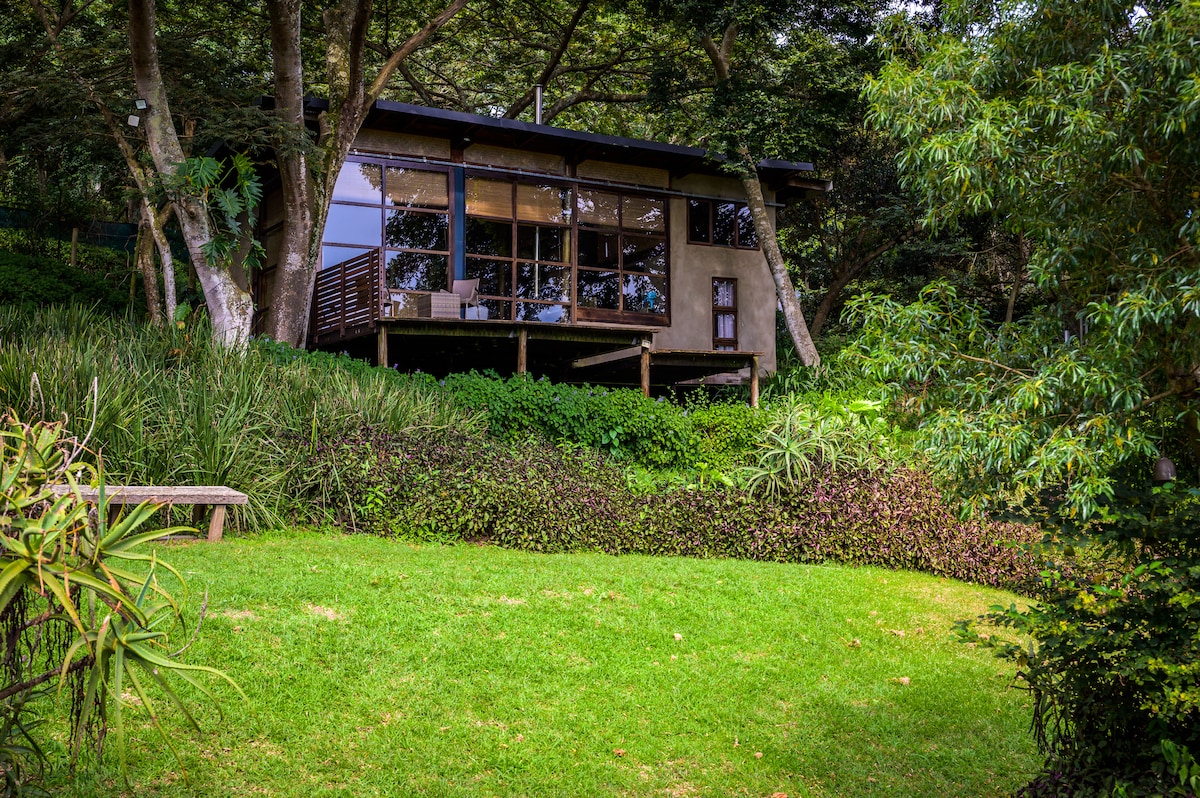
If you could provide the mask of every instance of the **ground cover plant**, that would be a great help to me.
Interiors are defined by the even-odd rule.
[[[1014,597],[950,580],[874,569],[589,554],[537,555],[488,547],[403,544],[375,537],[291,532],[226,540],[222,545],[170,545],[164,551],[192,583],[209,591],[209,621],[191,654],[227,671],[251,697],[230,723],[201,714],[202,732],[180,748],[192,782],[185,785],[167,751],[141,744],[129,755],[133,784],[125,790],[112,762],[54,787],[66,796],[312,795],[565,796],[593,795],[994,796],[1015,788],[1038,762],[1026,731],[1027,697],[1008,688],[1014,668],[948,638],[952,620]],[[150,743],[154,731],[131,721],[130,739]]]
[[[1011,544],[1040,540],[1040,534],[1028,527],[960,520],[944,502],[929,476],[907,468],[890,471],[820,470],[768,497],[718,485],[666,488],[647,493],[631,490],[621,467],[591,452],[552,447],[533,439],[519,444],[474,439],[454,433],[393,434],[369,430],[316,448],[302,469],[295,470],[293,492],[324,508],[331,520],[358,531],[436,541],[485,540],[502,546],[542,552],[591,551],[802,562],[834,561],[913,569],[998,586],[1025,588],[1038,581],[1041,562]]]

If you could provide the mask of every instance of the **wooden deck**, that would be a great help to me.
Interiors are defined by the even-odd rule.
[[[640,387],[647,396],[654,386],[671,387],[689,381],[695,384],[705,377],[748,369],[752,404],[757,404],[759,352],[691,350],[654,350],[653,338],[659,327],[606,323],[578,322],[569,324],[506,320],[427,317],[408,318],[390,315],[391,302],[378,249],[320,271],[316,280],[310,322],[309,344],[318,348],[340,350],[400,369],[442,372],[492,369],[500,373],[539,373],[561,381]]]

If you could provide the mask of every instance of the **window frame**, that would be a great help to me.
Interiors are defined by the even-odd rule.
[[[454,231],[455,227],[454,188],[449,166],[369,155],[351,155],[344,161],[343,169],[352,164],[367,164],[380,167],[382,180],[378,194],[378,203],[331,198],[330,210],[337,206],[378,209],[379,219],[381,263],[386,283],[388,265],[392,257],[402,253],[442,257],[446,259],[445,284],[444,289],[413,289],[388,287],[388,291],[401,291],[412,294],[426,294],[450,289],[454,275]],[[447,209],[413,208],[387,203],[387,172],[391,168],[440,173],[446,177]],[[412,247],[389,246],[386,238],[389,212],[438,215],[446,218],[446,250]],[[326,268],[326,252],[341,250],[351,258],[360,251],[374,249],[373,245],[328,239],[328,227],[322,232],[322,269]],[[341,261],[331,261],[330,266]]]
[[[688,244],[694,246],[716,247],[749,251],[761,251],[761,242],[757,241],[757,232],[755,233],[756,243],[752,246],[740,243],[740,233],[736,221],[742,208],[749,212],[748,203],[743,201],[692,197],[685,198],[687,219],[685,225]],[[718,205],[734,205],[734,244],[725,244],[715,242],[716,221]],[[692,236],[692,211],[693,203],[706,205],[708,209],[708,241],[696,241]]]
[[[738,341],[737,278],[718,276],[714,275],[711,280],[712,298],[712,309],[713,351],[738,351]],[[733,315],[733,338],[718,338],[718,317],[722,315]],[[726,283],[730,285],[732,298],[731,305],[717,305],[717,287],[719,283]],[[726,350],[722,347],[733,347]]]

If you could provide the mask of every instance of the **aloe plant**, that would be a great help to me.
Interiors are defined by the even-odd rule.
[[[183,663],[169,652],[170,633],[182,627],[181,605],[157,576],[164,570],[184,592],[187,585],[178,571],[143,548],[149,543],[170,534],[193,530],[186,527],[144,529],[159,507],[147,501],[107,524],[110,506],[102,486],[95,507],[81,497],[80,485],[101,483],[99,472],[78,458],[83,446],[63,433],[62,424],[25,424],[10,414],[0,429],[0,626],[5,636],[1,699],[13,701],[0,706],[2,725],[13,728],[28,699],[44,686],[57,680],[59,693],[70,692],[73,706],[73,761],[77,759],[90,728],[97,728],[99,741],[111,725],[124,772],[126,765],[122,696],[127,682],[169,747],[174,750],[146,691],[144,679],[156,684],[193,727],[198,728],[193,715],[171,686],[171,675],[194,686],[215,705],[213,694],[194,677],[201,673],[216,675],[245,697],[233,679],[210,667]],[[39,756],[36,744],[21,749]]]

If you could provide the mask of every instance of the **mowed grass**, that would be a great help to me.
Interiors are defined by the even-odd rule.
[[[874,569],[591,555],[537,555],[471,545],[423,546],[376,538],[289,532],[226,541],[162,546],[160,553],[190,578],[193,611],[209,590],[209,616],[186,661],[216,665],[236,679],[252,700],[242,703],[230,689],[212,680],[226,715],[200,710],[201,734],[189,733],[172,713],[162,713],[186,764],[188,782],[141,712],[129,726],[131,784],[124,785],[111,746],[102,766],[56,789],[74,796],[660,796],[987,796],[1007,794],[1036,768],[1025,693],[1010,689],[1012,671],[989,654],[951,641],[951,623],[1013,596],[944,579]]]

